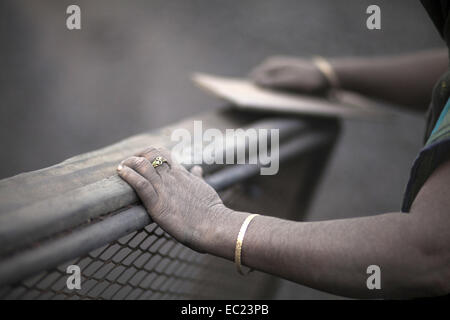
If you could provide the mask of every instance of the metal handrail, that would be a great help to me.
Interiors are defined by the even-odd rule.
[[[83,255],[134,231],[142,229],[152,222],[145,209],[140,205],[134,191],[117,176],[88,185],[91,188],[98,188],[100,184],[107,182],[110,188],[106,190],[108,198],[122,197],[122,201],[114,206],[103,206],[101,211],[88,217],[93,218],[106,214],[105,218],[85,225],[79,223],[86,221],[86,215],[80,215],[80,210],[86,209],[86,203],[75,203],[78,209],[67,210],[67,216],[59,215],[37,227],[46,228],[44,234],[36,232],[34,237],[28,237],[23,242],[21,237],[28,232],[39,229],[29,223],[22,226],[20,217],[14,221],[10,220],[0,228],[0,237],[16,245],[17,249],[0,261],[0,286],[16,282],[38,272],[54,267],[73,258]],[[337,135],[338,123],[334,120],[322,120],[318,122],[309,122],[297,119],[267,119],[253,123],[251,127],[280,128],[280,142],[279,159],[280,163],[308,152],[315,148],[319,148],[334,142]],[[238,165],[222,166],[204,179],[217,191],[222,191],[235,184],[243,181],[258,174],[261,166],[262,165]],[[26,245],[37,239],[41,239],[38,247],[30,247]],[[87,201],[100,201],[105,200],[96,193],[96,198]],[[58,228],[49,228],[49,222],[56,224]],[[2,214],[0,219],[3,223],[8,215]],[[64,218],[72,218],[69,224]],[[58,225],[58,220],[65,222]]]

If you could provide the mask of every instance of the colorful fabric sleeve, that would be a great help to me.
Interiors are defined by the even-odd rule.
[[[415,198],[423,185],[435,169],[442,163],[450,159],[450,99],[448,99],[446,105],[442,110],[436,123],[424,147],[420,152],[414,163],[412,168],[409,182],[408,182],[403,201],[402,208],[402,212],[409,212],[412,204]]]

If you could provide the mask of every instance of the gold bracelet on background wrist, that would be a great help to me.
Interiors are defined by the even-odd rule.
[[[327,80],[332,88],[339,88],[340,84],[339,85],[339,80],[335,71],[333,67],[330,62],[326,59],[320,56],[313,56],[312,61],[315,65],[317,67]]]

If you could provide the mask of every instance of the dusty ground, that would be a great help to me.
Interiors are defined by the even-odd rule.
[[[2,49],[0,55],[0,140],[2,151],[0,178],[54,164],[71,156],[101,147],[136,133],[159,127],[194,113],[220,107],[221,103],[198,90],[189,82],[189,76],[194,70],[242,77],[264,57],[275,54],[306,56],[317,54],[328,56],[389,54],[442,46],[441,42],[419,1],[377,1],[382,10],[382,31],[370,31],[365,28],[365,10],[371,1],[299,1],[295,0],[269,1],[249,0],[245,1],[191,0],[161,1],[76,1],[82,8],[83,20],[82,31],[70,32],[65,29],[65,9],[72,1],[45,1],[5,0],[0,3],[0,38]],[[348,217],[398,210],[411,163],[421,145],[424,124],[422,114],[405,114],[388,123],[346,121],[341,139],[322,183],[309,217],[313,220]],[[331,298],[335,297],[284,281],[277,292],[277,298]]]

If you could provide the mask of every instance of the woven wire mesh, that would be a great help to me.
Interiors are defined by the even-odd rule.
[[[244,296],[250,292],[242,292],[242,287],[238,285],[239,281],[229,281],[236,276],[233,264],[218,258],[207,255],[197,253],[177,242],[154,223],[141,230],[134,232],[110,244],[93,251],[85,256],[68,262],[50,271],[44,272],[13,286],[3,288],[0,294],[0,298],[5,299],[138,299],[221,298],[231,297],[235,295]],[[68,265],[77,265],[81,268],[82,281],[81,290],[71,290],[67,288],[66,282],[70,274],[65,272]]]
[[[0,299],[51,299],[151,299],[238,299],[267,297],[267,288],[277,279],[263,273],[253,272],[245,278],[244,286],[242,276],[237,273],[233,263],[210,255],[198,253],[179,243],[154,223],[142,229],[129,234],[109,244],[92,251],[86,255],[62,264],[57,267],[15,284],[0,288]],[[249,200],[242,186],[238,185],[220,195],[228,204]],[[71,274],[66,272],[68,265],[78,265],[81,271],[81,290],[67,288],[67,279]]]
[[[254,272],[244,278],[238,274],[232,262],[206,254],[200,254],[182,245],[153,223],[143,229],[129,234],[107,245],[101,247],[81,257],[77,258],[17,283],[0,288],[0,299],[219,299],[237,299],[270,298],[274,293],[274,289],[278,279],[264,273]],[[275,213],[280,217],[293,218],[292,213],[299,213],[299,208],[304,209],[303,200],[307,200],[311,186],[305,175],[310,167],[307,161],[301,161],[291,165],[285,165],[278,175],[264,178],[258,177],[244,184],[238,184],[220,194],[226,205],[237,210],[266,214]],[[68,265],[78,265],[81,270],[81,289],[67,289],[67,280],[70,275],[65,271]]]

